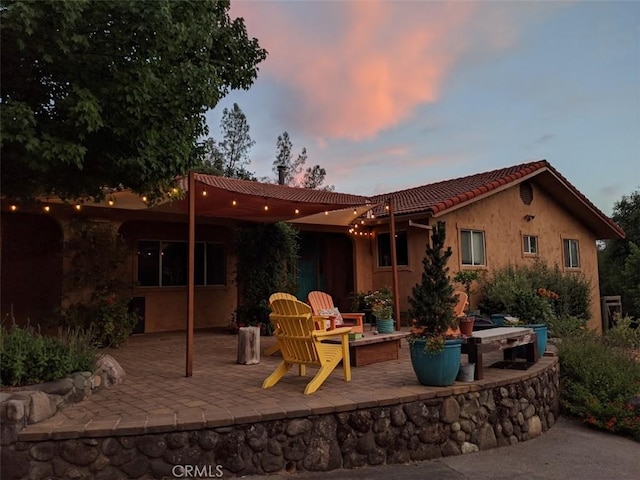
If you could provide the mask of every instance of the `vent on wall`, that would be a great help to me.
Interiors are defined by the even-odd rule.
[[[533,200],[533,190],[530,182],[526,181],[521,183],[519,187],[520,191],[520,197],[522,201],[526,205],[530,205]]]

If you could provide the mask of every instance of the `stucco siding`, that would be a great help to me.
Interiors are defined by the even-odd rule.
[[[564,271],[570,271],[564,267],[562,239],[577,240],[579,245],[580,267],[571,271],[581,272],[591,281],[592,296],[590,328],[601,330],[596,243],[596,236],[574,218],[546,192],[533,185],[533,200],[530,205],[525,205],[521,199],[518,185],[512,187],[460,208],[440,217],[419,222],[434,224],[438,219],[446,222],[447,245],[452,247],[453,253],[448,264],[452,278],[458,270],[470,268],[486,274],[509,264],[531,265],[537,258],[550,265],[558,264]],[[409,267],[399,267],[398,278],[401,310],[407,310],[409,306],[407,298],[413,286],[420,280],[425,245],[429,232],[416,227],[409,227],[407,222],[399,221],[396,226],[397,230],[408,229]],[[486,266],[461,266],[460,231],[465,229],[485,232]],[[389,268],[381,269],[377,267],[375,247],[372,254],[373,288],[379,288],[392,283],[392,274]],[[527,255],[523,253],[523,235],[537,236],[539,251],[538,255]],[[478,300],[478,294],[472,296],[471,307],[476,307]],[[375,230],[381,232],[389,230],[385,224]],[[528,221],[526,215],[535,217]],[[455,287],[462,289],[461,284]]]

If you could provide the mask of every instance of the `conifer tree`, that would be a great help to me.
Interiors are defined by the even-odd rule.
[[[432,228],[431,245],[427,242],[423,264],[422,280],[413,287],[412,294],[409,298],[411,317],[416,320],[417,326],[424,327],[424,336],[435,337],[444,335],[455,318],[453,309],[457,302],[454,292],[454,288],[451,283],[448,275],[449,269],[446,265],[452,254],[451,247],[444,248],[445,240],[445,223],[440,221]]]

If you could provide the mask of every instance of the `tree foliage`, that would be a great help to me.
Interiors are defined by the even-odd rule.
[[[279,168],[284,168],[284,184],[289,186],[333,191],[334,186],[322,186],[326,176],[326,170],[318,165],[304,169],[308,158],[306,147],[303,147],[302,151],[294,160],[292,152],[293,146],[287,131],[278,137],[276,147],[276,159],[274,160],[272,169],[275,175],[277,181],[279,178]]]
[[[625,195],[614,204],[612,219],[626,232],[626,238],[609,240],[605,242],[605,246],[598,253],[600,289],[602,295],[621,295],[624,312],[636,318],[640,317],[640,257],[640,190],[636,190],[629,195]]]
[[[449,279],[447,263],[452,254],[451,247],[444,248],[445,242],[445,222],[439,221],[433,228],[431,238],[431,245],[427,243],[423,260],[423,270],[421,281],[413,287],[412,294],[409,298],[411,317],[415,319],[418,326],[423,327],[426,336],[443,336],[455,320],[454,307],[457,302],[453,286]]]
[[[165,191],[174,178],[200,162],[203,147],[197,140],[207,134],[205,113],[232,89],[248,89],[257,76],[259,63],[267,57],[255,38],[249,38],[243,20],[229,18],[229,0],[201,0],[193,3],[168,0],[63,0],[49,1],[3,0],[0,15],[2,39],[1,73],[2,131],[0,140],[3,166],[1,176],[4,195],[23,197],[54,193],[64,197],[100,196],[104,187],[123,185],[139,192],[158,193]]]
[[[251,180],[255,180],[255,175],[246,169],[250,163],[249,152],[251,148],[256,142],[250,137],[250,128],[246,116],[236,102],[231,110],[224,108],[220,126],[222,133],[222,140],[217,143],[213,139],[209,139],[209,145],[211,146],[210,157],[206,160],[216,166],[222,176],[236,178]]]

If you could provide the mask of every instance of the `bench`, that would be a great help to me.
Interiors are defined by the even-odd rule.
[[[537,338],[533,329],[524,327],[500,327],[479,331],[474,331],[472,336],[468,337],[463,341],[462,352],[467,354],[469,358],[469,363],[475,363],[475,379],[480,380],[484,378],[483,354],[502,350],[505,361],[515,361],[516,346],[525,346],[526,356],[526,360],[534,363],[538,361]]]
[[[399,356],[400,341],[411,334],[408,332],[397,332],[386,334],[374,334],[370,332],[365,332],[363,337],[359,339],[349,341],[349,348],[351,365],[356,367],[381,362],[392,360],[397,360]],[[336,342],[333,340],[325,340],[328,342]]]

